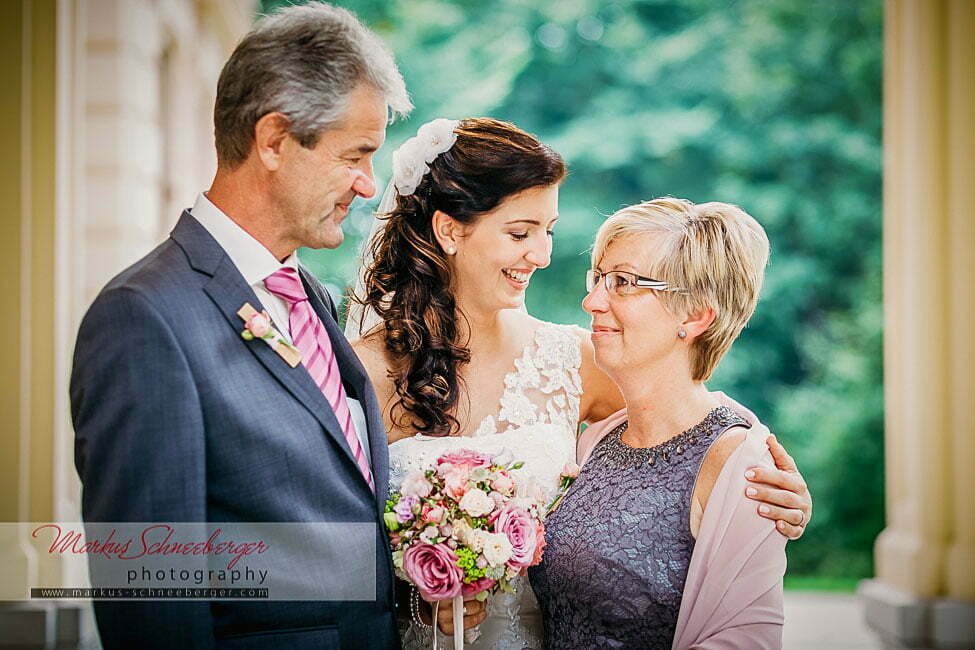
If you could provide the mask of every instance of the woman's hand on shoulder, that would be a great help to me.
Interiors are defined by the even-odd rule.
[[[776,526],[780,533],[791,540],[795,540],[802,536],[812,514],[812,500],[807,485],[799,471],[793,458],[779,442],[774,434],[770,434],[766,440],[776,467],[757,466],[748,469],[745,476],[750,483],[745,495],[759,502],[758,511],[761,516],[776,521]]]
[[[580,336],[580,347],[581,357],[580,374],[582,381],[582,398],[580,404],[580,421],[591,424],[607,417],[623,408],[625,404],[622,394],[614,382],[596,365],[594,355],[594,348],[587,331],[583,330],[585,334]]]

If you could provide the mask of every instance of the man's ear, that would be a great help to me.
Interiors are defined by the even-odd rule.
[[[449,255],[453,255],[457,250],[458,241],[462,238],[463,225],[442,211],[436,210],[432,217],[432,227],[434,235],[444,252]]]
[[[690,312],[681,324],[681,328],[687,333],[686,341],[689,343],[706,331],[715,319],[716,313],[713,308],[706,308]]]
[[[257,122],[254,129],[255,137],[255,145],[259,159],[265,168],[269,171],[275,171],[281,166],[281,157],[284,145],[289,135],[290,120],[283,114],[279,112],[274,112],[263,115]]]

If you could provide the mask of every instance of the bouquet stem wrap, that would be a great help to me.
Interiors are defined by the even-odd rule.
[[[452,599],[452,610],[454,633],[454,650],[463,650],[464,646],[463,614],[464,604],[463,597],[458,595]],[[439,628],[437,624],[440,601],[433,603],[432,620],[434,628],[431,650],[438,650],[437,632]]]
[[[453,612],[454,642],[454,650],[463,650],[464,646],[464,635],[463,612],[464,605],[462,596],[459,595],[454,597],[452,602]]]

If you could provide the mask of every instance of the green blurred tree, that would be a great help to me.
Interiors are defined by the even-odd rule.
[[[528,296],[529,311],[547,320],[588,324],[580,306],[589,245],[602,217],[621,206],[660,195],[738,203],[766,227],[774,250],[762,301],[751,323],[710,382],[752,408],[776,432],[797,459],[815,497],[816,514],[803,541],[789,545],[790,573],[859,577],[872,575],[872,541],[883,525],[883,440],[881,250],[881,114],[882,4],[879,0],[806,2],[802,0],[637,0],[540,3],[525,1],[351,0],[336,2],[352,10],[383,37],[396,54],[417,108],[409,121],[392,126],[377,163],[380,188],[388,177],[389,153],[429,118],[488,115],[508,120],[536,134],[566,156],[571,172],[563,187],[552,269],[536,274]],[[355,275],[357,253],[374,201],[360,204],[350,219],[349,240],[339,251],[303,251],[302,257],[338,296]],[[264,0],[264,12],[287,3]]]

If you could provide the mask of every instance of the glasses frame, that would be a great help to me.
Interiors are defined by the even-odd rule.
[[[619,274],[629,276],[633,280],[633,285],[637,287],[650,289],[656,291],[686,293],[684,289],[672,286],[665,282],[642,276],[632,272],[616,270],[604,272],[599,271],[595,269],[589,269],[586,273],[586,283],[587,293],[591,292],[601,280],[606,291],[613,295],[619,295],[616,289],[611,289],[607,283],[609,274]]]

